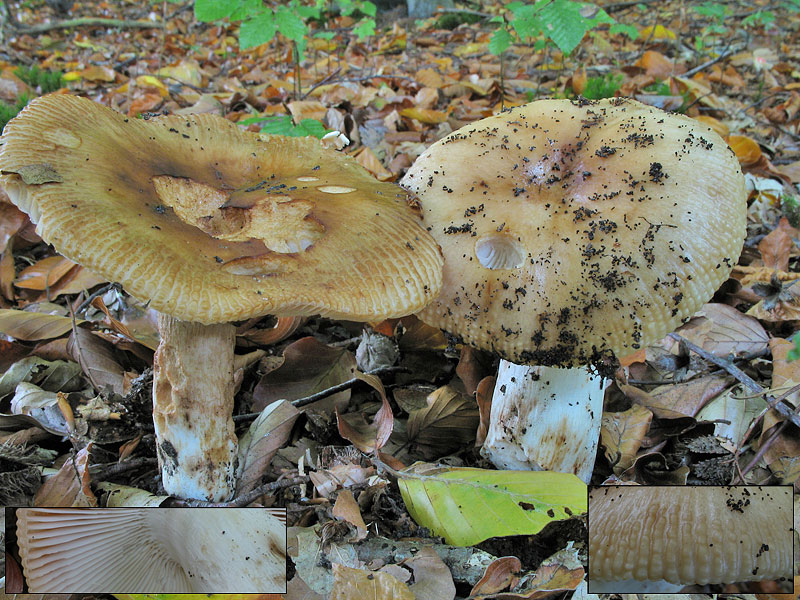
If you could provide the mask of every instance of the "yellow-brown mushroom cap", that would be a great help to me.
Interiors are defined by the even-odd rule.
[[[792,494],[790,486],[764,487],[670,486],[662,487],[640,486],[610,486],[591,489],[589,496],[588,526],[589,532],[589,581],[665,581],[676,584],[727,583],[792,578]]]
[[[437,245],[421,226],[404,190],[392,184],[378,182],[349,157],[325,148],[315,138],[260,138],[221,118],[207,115],[157,117],[148,121],[128,118],[89,100],[71,96],[51,95],[35,100],[5,127],[0,150],[0,182],[15,204],[30,215],[40,235],[65,256],[120,284],[158,310],[181,319],[209,324],[268,314],[299,315],[322,314],[336,318],[369,319],[405,315],[419,309],[440,291],[442,258]]]
[[[442,293],[418,315],[426,322],[461,336],[467,343],[496,352],[513,362],[567,367],[594,361],[603,352],[625,353],[657,339],[672,330],[710,298],[736,262],[745,239],[746,187],[738,162],[724,141],[707,127],[682,115],[672,115],[625,98],[599,101],[540,100],[466,126],[432,145],[410,168],[401,184],[418,195],[426,227],[440,244],[446,258]]]

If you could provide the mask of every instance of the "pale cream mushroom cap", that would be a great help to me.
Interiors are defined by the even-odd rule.
[[[609,486],[590,489],[589,497],[588,525],[589,533],[589,570],[590,592],[594,581],[663,581],[681,585],[769,580],[792,576],[792,494],[790,486],[763,487],[709,486]],[[614,591],[612,586],[604,586],[605,590]]]
[[[170,116],[145,120],[129,118],[89,100],[68,95],[51,95],[36,99],[6,126],[0,149],[0,182],[16,205],[31,216],[40,235],[65,256],[116,282],[157,310],[183,320],[207,324],[233,321],[266,314],[326,316],[362,320],[405,315],[419,309],[439,292],[442,260],[438,246],[421,226],[404,190],[395,185],[377,181],[351,158],[323,147],[315,138],[260,137],[214,115]]]
[[[496,352],[512,362],[566,367],[596,361],[602,352],[627,353],[657,339],[674,329],[710,298],[735,265],[745,239],[746,187],[737,159],[724,141],[707,127],[685,116],[671,114],[622,98],[597,101],[541,100],[471,124],[436,142],[412,165],[401,184],[419,197],[424,223],[446,255],[442,293],[418,315],[426,322],[462,337],[466,343]]]
[[[18,540],[24,573],[31,592],[78,593],[230,593],[285,592],[286,544],[285,524],[264,509],[203,508],[199,509],[117,508],[80,509],[76,508],[18,509]]]

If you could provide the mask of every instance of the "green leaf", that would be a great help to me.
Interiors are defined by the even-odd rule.
[[[279,6],[275,13],[275,22],[277,26],[277,30],[284,36],[289,39],[296,42],[300,42],[308,32],[308,28],[304,20],[297,14],[285,6]]]
[[[313,37],[327,40],[331,40],[335,35],[335,32],[329,31],[320,31],[315,33]]]
[[[239,45],[242,50],[270,42],[274,37],[276,32],[276,28],[274,16],[271,11],[264,11],[264,12],[242,22],[239,33]]]
[[[544,26],[539,16],[541,3],[537,3],[537,5],[523,5],[519,3],[513,3],[514,7],[512,11],[514,18],[511,23],[515,31],[520,38],[524,40],[529,37],[536,35],[541,31]]]
[[[239,0],[196,0],[194,6],[195,17],[198,21],[205,22],[220,20],[231,15],[239,5]]]
[[[564,54],[568,55],[581,42],[586,32],[589,21],[580,14],[581,4],[568,0],[554,0],[553,2],[543,5],[539,16],[544,25],[544,32]]]
[[[489,51],[493,54],[498,56],[504,52],[511,44],[511,35],[508,30],[502,28],[495,31],[490,40],[488,46]]]
[[[639,35],[638,29],[634,25],[619,23],[615,23],[610,27],[609,32],[612,35],[620,33],[627,35],[632,41],[638,39]]]
[[[374,19],[363,19],[353,28],[353,32],[357,37],[359,41],[360,41],[370,36],[374,35],[376,31]]]
[[[366,0],[361,3],[360,10],[363,14],[371,17],[375,17],[377,11],[376,6],[372,1]]]
[[[237,21],[248,20],[265,11],[260,0],[240,0],[239,5],[230,15],[230,21]]]
[[[320,19],[321,15],[321,12],[319,8],[315,6],[298,5],[294,8],[297,14],[304,19]]]
[[[254,123],[262,123],[261,133],[297,137],[313,136],[319,138],[323,137],[328,131],[321,122],[314,119],[302,119],[298,125],[294,124],[291,117],[287,115],[282,116],[264,117],[254,117],[238,121],[242,125],[248,125]]]
[[[576,475],[542,471],[498,471],[473,468],[445,468],[423,463],[417,463],[398,474],[398,485],[407,508],[417,523],[444,537],[448,544],[463,546],[473,545],[491,537],[535,534],[552,521],[565,519],[587,511],[587,487]]]

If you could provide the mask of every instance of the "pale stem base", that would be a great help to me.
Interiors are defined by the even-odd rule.
[[[153,413],[158,458],[164,487],[168,494],[187,499],[198,499],[216,502],[228,500],[234,494],[237,444],[232,416],[234,397],[234,361],[235,329],[231,324],[205,325],[182,321],[166,315],[159,315],[159,328],[161,339],[154,358]]]
[[[481,452],[499,468],[521,470],[543,470],[572,473],[588,484],[593,469],[599,440],[605,386],[601,377],[582,367],[568,369],[536,366],[525,366],[501,360],[493,396],[489,429]]]

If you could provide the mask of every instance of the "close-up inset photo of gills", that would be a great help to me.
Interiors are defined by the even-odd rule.
[[[282,593],[286,591],[286,541],[285,510],[254,508],[19,508],[15,510],[17,546],[28,593],[86,594],[199,593]],[[22,589],[7,589],[5,593],[23,593]]]
[[[787,583],[792,581],[793,537],[793,503],[791,486],[627,486],[599,486],[590,490],[588,506],[589,554],[589,593],[679,593],[692,586],[773,580]]]

